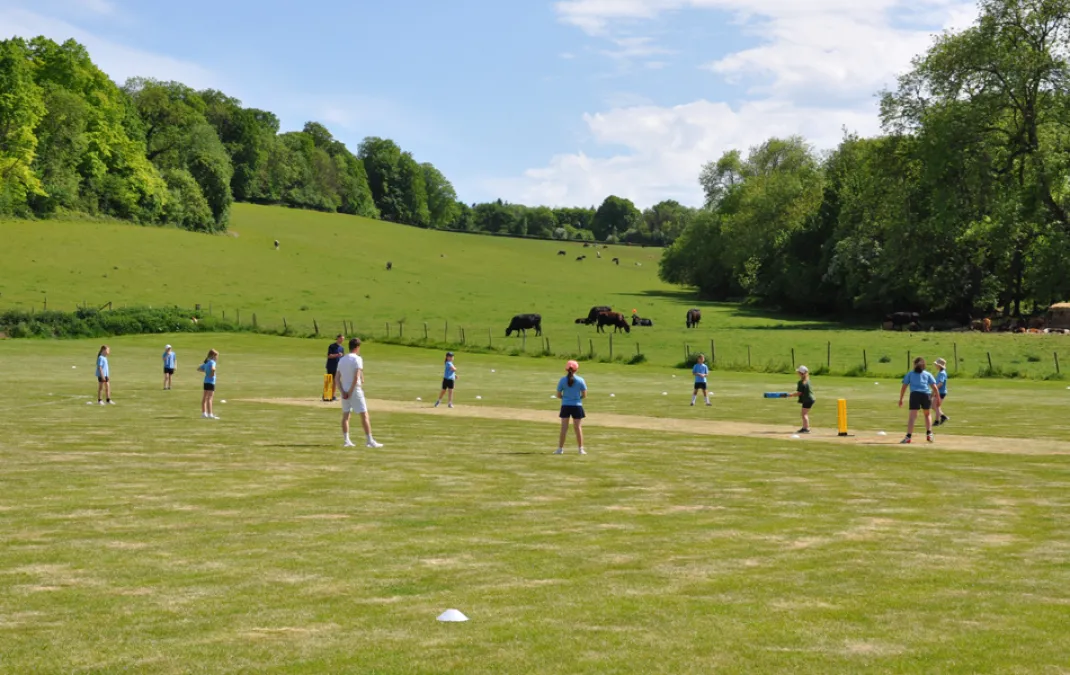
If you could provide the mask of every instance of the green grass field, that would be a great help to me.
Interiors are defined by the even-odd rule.
[[[325,341],[220,334],[127,337],[109,340],[116,407],[86,406],[96,396],[92,370],[96,341],[0,340],[0,527],[0,672],[21,673],[709,673],[1060,673],[1070,661],[1064,627],[1070,598],[1066,387],[1055,382],[952,381],[951,422],[933,444],[897,445],[905,414],[895,408],[896,382],[816,378],[815,437],[792,441],[798,405],[761,398],[761,391],[790,389],[790,376],[716,373],[714,408],[688,408],[689,377],[665,367],[583,364],[591,389],[587,457],[550,455],[557,439],[552,393],[560,361],[461,354],[457,410],[385,412],[432,401],[441,372],[438,352],[370,343],[364,353],[374,429],[384,449],[342,451],[336,407],[318,403]],[[200,420],[198,364],[209,347],[220,349],[218,421]],[[169,340],[180,355],[174,391],[159,391],[160,351]],[[613,414],[677,426],[678,432],[598,425]],[[848,398],[853,440],[836,440],[834,398]],[[718,437],[700,431],[712,422],[762,424],[760,432]],[[434,617],[453,606],[471,617],[466,624],[441,624]],[[516,411],[513,418],[493,419],[491,409]]]
[[[638,347],[651,363],[671,366],[683,360],[686,344],[693,351],[716,349],[717,369],[792,371],[791,359],[814,368],[828,364],[831,344],[831,371],[840,374],[862,366],[864,349],[870,371],[888,377],[906,370],[908,354],[953,360],[956,345],[961,362],[955,376],[972,376],[988,368],[988,353],[997,369],[1036,378],[1054,375],[1054,353],[1070,357],[1068,336],[893,333],[774,315],[734,305],[703,302],[657,279],[658,249],[616,246],[596,251],[576,243],[545,242],[428,231],[352,217],[239,204],[234,206],[231,235],[213,236],[111,223],[0,221],[0,270],[0,308],[37,308],[70,309],[82,304],[201,306],[249,322],[255,313],[260,326],[281,326],[283,321],[310,332],[315,318],[324,334],[334,334],[349,320],[364,337],[396,335],[403,321],[406,339],[422,339],[426,322],[429,340],[458,342],[463,327],[467,343],[519,350],[523,341],[503,336],[511,315],[539,311],[552,352],[560,355],[593,349],[599,359],[609,356],[608,337],[573,322],[593,305],[608,304],[628,315],[634,309],[656,324],[614,337],[614,356],[630,357]],[[692,306],[704,309],[700,329],[686,330],[683,315]],[[525,350],[537,353],[544,345],[530,335]]]

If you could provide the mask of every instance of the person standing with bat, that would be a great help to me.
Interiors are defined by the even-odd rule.
[[[810,379],[810,374],[808,368],[801,364],[796,371],[801,378],[797,385],[796,391],[789,396],[798,398],[801,405],[801,411],[802,427],[797,433],[801,434],[810,433],[810,423],[809,414],[811,409],[816,401]]]

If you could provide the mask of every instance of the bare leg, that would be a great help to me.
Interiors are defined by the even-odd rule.
[[[371,438],[371,428],[369,414],[365,412],[361,414],[361,419],[362,425],[365,435],[369,438]]]
[[[344,434],[347,438],[349,433],[350,427],[350,413],[347,412],[343,414],[341,422],[341,427]]]
[[[802,423],[804,429],[810,429],[810,421],[809,417],[810,409],[808,408],[802,408],[801,413]]]
[[[104,389],[104,383],[102,382],[98,382],[98,401],[104,400],[102,398],[102,397]]]
[[[910,410],[908,418],[908,425],[907,434],[912,436],[916,422],[918,414],[918,410]]]
[[[207,414],[208,409],[207,406],[208,391],[204,391],[202,394],[202,402],[201,406],[202,410],[202,415]]]
[[[923,410],[924,414],[927,435],[932,433],[932,418],[930,410]]]
[[[104,390],[106,398],[106,399],[110,401],[110,381],[106,381],[104,384]]]
[[[581,450],[584,446],[582,427],[582,421],[581,419],[574,420],[574,425],[575,433],[578,445]]]
[[[446,389],[442,389],[436,401],[436,405],[437,405],[441,402],[442,398],[446,395],[447,391]],[[452,398],[452,391],[451,393],[451,400]]]
[[[453,390],[452,388],[448,390],[448,404],[451,405],[453,404],[454,394],[454,388]]]
[[[211,417],[213,414],[213,407],[214,391],[207,391],[205,404],[206,406],[207,412]]]
[[[567,418],[561,418],[561,425],[558,448],[563,448],[566,440],[568,431],[569,419]]]

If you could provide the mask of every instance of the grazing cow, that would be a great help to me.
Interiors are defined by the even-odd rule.
[[[653,326],[652,320],[645,318],[641,318],[636,314],[632,314],[632,326]]]
[[[1028,328],[1032,329],[1041,330],[1046,327],[1046,320],[1044,317],[1036,316],[1028,319]]]
[[[583,255],[576,258],[576,261],[583,261],[586,257],[587,256]]]
[[[640,267],[643,265],[639,262],[635,262],[635,266]]]
[[[557,255],[562,256],[563,256],[567,255],[566,251],[562,250],[559,250],[557,254]]]
[[[983,332],[991,332],[992,322],[990,318],[986,317],[982,320]]]
[[[509,337],[513,331],[526,335],[526,330],[534,328],[537,336],[541,336],[541,314],[521,314],[513,317],[509,326],[506,331],[506,337]]]
[[[620,263],[619,258],[615,257],[612,260],[615,264],[619,266]]]
[[[600,259],[601,257],[601,253],[600,251],[596,251],[596,257]]]
[[[603,312],[597,315],[597,332],[604,332],[604,326],[609,325],[614,326],[614,333],[620,330],[624,330],[626,333],[630,333],[630,326],[624,316],[624,315],[618,312]]]
[[[280,245],[278,239],[274,240],[274,247],[277,251],[278,250]]]
[[[584,242],[583,247],[589,247],[589,243]]]
[[[599,315],[603,313],[612,312],[612,308],[609,306],[595,306],[590,309],[587,317],[584,322],[585,324],[590,325],[596,323]]]
[[[392,262],[387,262],[386,265],[386,270],[388,270],[388,271],[392,269]]]
[[[902,326],[906,326],[911,330],[920,330],[920,315],[916,312],[895,312],[888,315],[884,318],[885,323],[890,322],[894,328],[902,329]]]
[[[695,307],[687,311],[686,316],[686,327],[688,328],[697,327],[701,319],[701,311]]]

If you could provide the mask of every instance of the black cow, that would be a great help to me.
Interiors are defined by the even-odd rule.
[[[901,330],[903,326],[907,326],[911,330],[920,330],[920,315],[916,312],[895,312],[885,316],[884,321],[886,323],[891,324],[892,328],[897,328]]]
[[[584,256],[580,256],[575,259],[578,261],[582,261],[586,258],[585,254]]]
[[[620,263],[619,258],[614,257],[612,260],[616,265],[619,265]]]
[[[559,250],[557,254],[557,255],[562,256],[563,256],[567,255],[566,251],[562,250]]]
[[[276,250],[278,250],[280,245],[278,240],[275,240],[274,242],[274,246]]]
[[[392,262],[387,262],[386,265],[386,270],[388,270],[388,271],[392,269]]]
[[[632,326],[653,326],[652,320],[640,317],[636,314],[632,314]]]
[[[630,333],[630,327],[623,314],[616,312],[603,312],[597,315],[597,332],[604,332],[604,326],[609,325],[614,326],[614,333],[622,329],[627,333]]]
[[[591,308],[587,317],[584,322],[588,325],[596,323],[599,315],[603,313],[612,312],[612,308],[609,306],[596,306]]]
[[[589,243],[584,242],[583,247],[589,247]]]
[[[687,311],[686,316],[686,324],[687,328],[697,327],[701,319],[701,311],[695,307]]]
[[[509,326],[506,331],[506,337],[509,337],[513,331],[526,335],[526,330],[534,328],[537,336],[541,336],[541,314],[521,314],[513,317]]]

